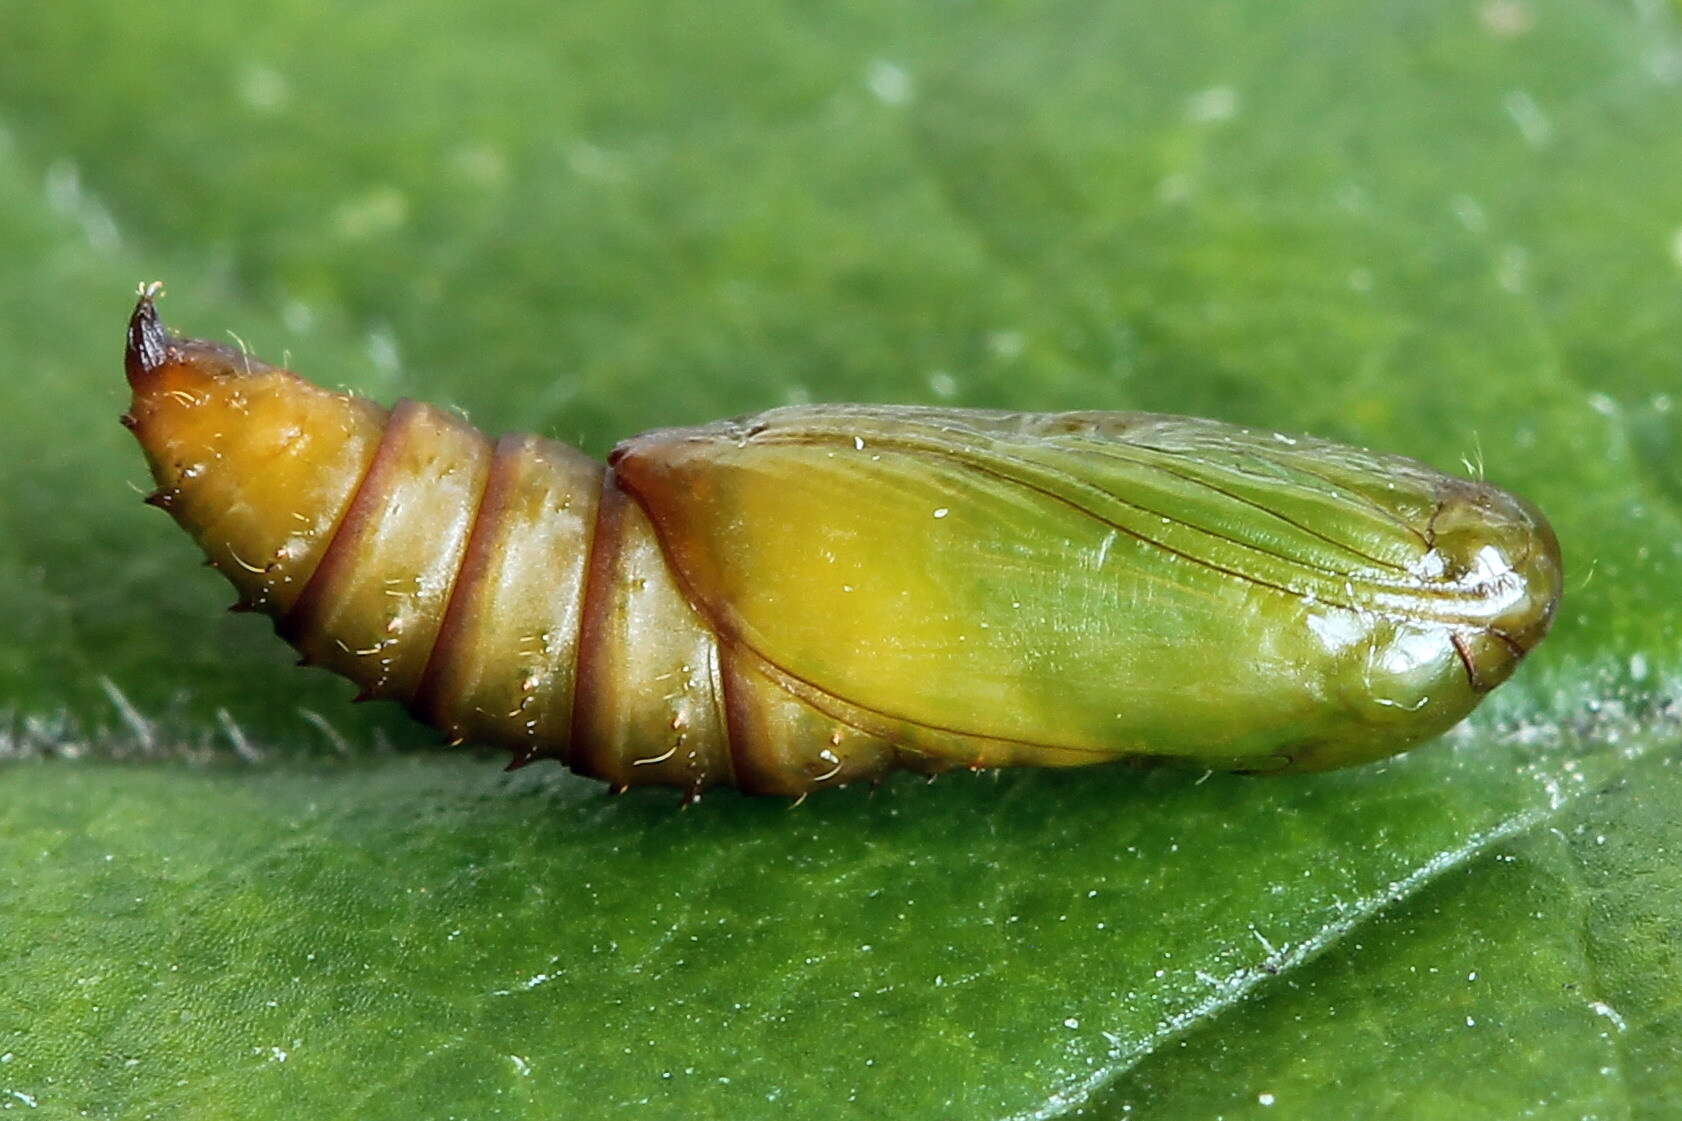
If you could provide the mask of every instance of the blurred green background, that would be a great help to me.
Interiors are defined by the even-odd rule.
[[[885,3],[661,2],[78,3],[0,3],[0,1047],[0,1104],[45,1117],[362,1118],[1670,1118],[1682,1093],[1682,19],[1674,4],[1549,0]],[[138,504],[145,468],[122,429],[121,330],[138,280],[167,280],[166,319],[196,336],[237,338],[323,382],[459,405],[487,429],[537,429],[600,453],[633,432],[809,399],[1186,412],[1343,438],[1455,468],[1466,459],[1548,510],[1565,545],[1570,585],[1554,635],[1462,730],[1387,765],[1278,782],[1113,769],[904,780],[787,805],[722,793],[683,813],[660,791],[614,798],[551,767],[508,774],[323,675],[297,672],[264,621],[221,614],[230,593],[163,516]]]

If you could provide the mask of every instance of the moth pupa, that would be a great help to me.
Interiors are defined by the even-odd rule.
[[[647,783],[794,795],[905,769],[1077,766],[1124,758],[1260,773],[1312,771],[1382,758],[1436,735],[1464,717],[1546,635],[1562,590],[1559,543],[1532,505],[1485,482],[1449,476],[1408,458],[1203,419],[1128,412],[1029,413],[855,405],[799,405],[697,427],[655,430],[622,442],[603,463],[536,435],[486,436],[447,411],[404,399],[391,408],[321,387],[220,344],[176,336],[159,322],[155,286],[143,289],[127,330],[126,371],[134,396],[126,416],[159,486],[149,500],[168,511],[239,591],[239,606],[268,613],[304,661],[352,678],[367,696],[397,700],[452,739],[505,746],[517,764],[544,757],[618,786]]]

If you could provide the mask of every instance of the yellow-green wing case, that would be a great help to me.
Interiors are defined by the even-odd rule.
[[[1260,770],[1317,769],[1389,754],[1455,723],[1545,632],[1559,588],[1558,548],[1546,523],[1530,506],[1491,486],[1441,474],[1413,460],[1192,418],[1120,413],[1044,414],[812,405],[697,428],[657,431],[626,442],[610,458],[620,483],[644,505],[679,584],[734,654],[764,668],[807,702],[900,743],[957,762],[1075,763],[1126,754]]]

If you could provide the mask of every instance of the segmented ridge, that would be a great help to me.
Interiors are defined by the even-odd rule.
[[[420,677],[411,708],[458,740],[475,739],[511,747],[514,767],[544,755],[568,762],[584,575],[596,533],[603,467],[576,450],[528,434],[501,437],[493,451],[484,491],[427,664]]]
[[[454,594],[466,542],[483,500],[491,444],[483,434],[423,404],[404,399],[393,406],[375,452],[309,578],[290,609],[276,621],[277,632],[301,651],[303,664],[325,665],[364,686],[358,701],[380,697],[410,702],[414,687],[392,682],[396,663],[425,665],[431,659],[438,629],[428,621],[438,619]],[[444,578],[433,589],[423,585],[424,567],[404,548],[423,548],[439,538],[430,531],[407,541],[392,532],[392,518],[426,517],[427,509],[386,509],[404,485],[446,487],[450,471],[425,478],[407,458],[412,455],[450,452],[439,439],[440,430],[462,437],[468,455],[454,467],[478,468],[479,478],[470,495],[474,508],[452,552],[435,574]],[[384,582],[413,579],[414,588],[406,594],[382,586],[382,597],[371,604],[359,582],[383,568],[389,573]],[[351,647],[344,638],[379,614],[387,618],[378,638],[363,650]],[[403,643],[418,630],[427,642],[421,657]],[[467,494],[438,497],[459,503]],[[431,608],[425,601],[428,595],[441,597]],[[452,550],[447,542],[434,557]]]
[[[467,730],[443,690],[442,677],[446,664],[457,655],[470,624],[471,593],[487,578],[491,560],[489,544],[499,519],[505,514],[509,490],[514,484],[518,461],[510,452],[508,436],[497,441],[482,493],[467,537],[425,665],[409,705],[418,717],[435,725],[455,743],[462,742]]]
[[[682,593],[641,506],[620,484],[611,469],[604,479],[597,526],[584,582],[571,734],[575,745],[569,765],[578,772],[619,785],[656,783],[683,786],[694,792],[711,785],[740,782],[731,758],[734,742],[719,682],[718,636]]]
[[[439,676],[446,661],[456,653],[468,622],[471,592],[486,578],[488,569],[488,541],[505,509],[514,463],[507,451],[506,437],[495,445],[463,548],[459,551],[438,625],[413,694],[406,702],[411,711],[443,732],[453,745],[464,742],[466,730],[439,689]]]
[[[593,777],[604,777],[613,773],[605,767],[606,760],[596,761],[593,741],[587,734],[588,713],[599,700],[593,688],[593,675],[588,675],[589,664],[601,651],[607,639],[606,607],[612,574],[613,556],[621,535],[621,518],[625,497],[610,466],[606,472],[587,559],[581,596],[580,629],[574,667],[575,695],[569,739],[572,746],[567,765],[579,773]]]

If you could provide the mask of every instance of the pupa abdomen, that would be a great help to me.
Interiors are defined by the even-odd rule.
[[[389,411],[217,345],[168,335],[145,289],[129,326],[126,366],[135,399],[124,419],[142,442],[167,509],[239,590],[241,606],[268,612],[305,661],[351,677],[369,696],[396,699],[454,739],[506,746],[519,762],[546,756],[619,786],[647,783],[796,795],[905,767],[931,772],[958,766],[1075,765],[1128,757],[1257,772],[1319,769],[1386,756],[1441,731],[1465,715],[1548,630],[1560,590],[1559,547],[1541,514],[1508,493],[1398,457],[1192,418],[1130,413],[1032,414],[840,405],[787,408],[703,427],[652,432],[620,444],[604,466],[559,443],[526,435],[493,441],[448,412],[405,400]]]

